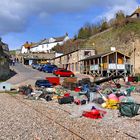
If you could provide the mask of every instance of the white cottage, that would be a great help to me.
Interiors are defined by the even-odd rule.
[[[69,40],[69,39],[68,35],[64,35],[66,36],[59,37],[55,38],[57,37],[52,37],[52,38],[41,40],[40,42],[36,43],[30,43],[32,44],[27,43],[22,46],[21,52],[22,54],[25,53],[32,52],[36,53],[43,52],[50,52],[51,49],[57,45],[57,44],[62,45],[68,40]]]

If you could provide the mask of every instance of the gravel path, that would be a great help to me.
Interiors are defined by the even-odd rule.
[[[55,101],[50,102],[38,101],[23,99],[23,96],[19,95],[14,96],[7,94],[0,94],[0,140],[58,140],[82,140],[80,139],[87,140],[127,140],[140,139],[140,115],[133,118],[118,117],[118,111],[114,110],[107,110],[107,115],[103,119],[97,120],[88,119],[83,117],[82,118],[78,117],[74,117],[70,114],[75,111],[80,107],[73,104],[69,105],[60,105]]]
[[[78,139],[77,137],[72,135],[69,131],[65,130],[64,128],[59,126],[58,124],[54,123],[48,119],[40,113],[35,110],[27,105],[22,103],[22,102],[17,100],[6,94],[0,94],[0,139],[3,140],[33,140],[37,138],[37,137],[42,140],[47,140],[47,139],[51,140],[54,139],[54,140],[58,139],[58,140],[63,138],[68,139]],[[34,102],[31,103],[34,104]]]

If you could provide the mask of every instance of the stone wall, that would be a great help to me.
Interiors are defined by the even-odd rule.
[[[9,63],[8,63],[4,60],[6,62],[2,63],[4,62],[0,62],[0,81],[3,80],[7,79],[9,77],[10,71],[9,67]],[[1,61],[1,60],[0,59],[0,61]],[[2,59],[2,61],[3,61],[3,60]]]
[[[3,47],[4,43],[0,43],[0,81],[4,80],[8,78],[10,74],[9,61],[9,54],[8,56],[9,51],[7,50],[6,52],[6,49],[2,49],[6,47]]]
[[[136,73],[140,73],[140,39],[136,39],[135,41],[130,44],[132,44],[132,48],[131,59],[131,63],[135,69],[134,73],[135,72]]]

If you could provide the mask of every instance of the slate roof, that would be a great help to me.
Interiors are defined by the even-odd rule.
[[[56,41],[54,42],[60,42],[64,40],[66,36],[61,36],[63,37],[53,37]]]
[[[31,47],[32,48],[36,47],[42,44],[43,41],[45,41],[45,39],[38,42],[34,43],[33,44]]]
[[[49,43],[49,39],[44,39],[41,43],[41,45],[44,44]]]
[[[30,44],[26,46],[26,44],[24,44],[24,47],[27,48],[33,48],[40,45],[44,44],[49,43],[49,39],[44,39],[40,41],[32,44]],[[51,37],[55,39],[55,42],[60,42],[64,40],[66,36],[61,36],[63,37]]]

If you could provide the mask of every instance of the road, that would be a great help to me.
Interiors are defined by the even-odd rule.
[[[50,77],[54,76],[53,74],[49,73],[40,72],[40,71],[33,69],[29,66],[26,66],[20,63],[16,64],[15,66],[11,66],[11,69],[15,71],[17,74],[8,80],[6,81],[8,82],[15,86],[16,87],[21,86],[19,85],[24,85],[31,84],[33,87],[35,82],[37,79],[42,79],[42,78],[44,79],[46,77]]]
[[[16,63],[16,65],[15,66],[11,66],[11,69],[14,70],[17,74],[10,79],[6,81],[10,83],[16,88],[22,85],[26,85],[29,84],[33,86],[34,86],[36,80],[38,79],[42,79],[42,78],[44,79],[46,77],[54,77],[54,75],[50,73],[47,73],[41,72],[37,70],[33,69],[29,66],[26,66],[20,63]],[[88,75],[76,74],[76,76],[78,79],[87,78],[92,78]],[[62,82],[64,78],[61,77],[60,81]]]

